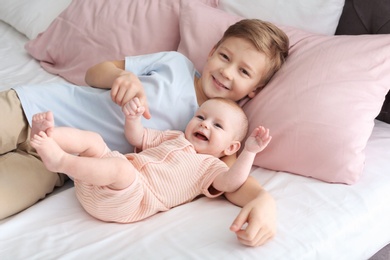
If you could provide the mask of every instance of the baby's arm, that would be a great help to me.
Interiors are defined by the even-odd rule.
[[[95,65],[88,69],[85,78],[85,82],[89,85],[98,88],[111,89],[111,97],[114,102],[120,106],[122,106],[134,97],[138,97],[141,101],[145,108],[144,117],[148,119],[151,117],[148,107],[147,103],[147,99],[145,94],[144,89],[140,81],[137,76],[133,73],[125,70],[125,60],[119,60],[117,61],[106,61]]]
[[[126,138],[130,144],[140,149],[142,146],[143,137],[144,133],[144,128],[141,122],[141,115],[145,112],[145,107],[141,105],[140,100],[136,97],[125,104],[122,108],[122,110],[125,116],[125,128],[124,130]]]
[[[252,133],[245,142],[245,146],[243,150],[235,162],[228,171],[217,176],[213,182],[213,187],[219,191],[228,192],[232,192],[238,189],[247,179],[251,169],[256,154],[264,150],[271,140],[272,138],[269,134],[269,129],[268,130],[261,126],[255,128]]]

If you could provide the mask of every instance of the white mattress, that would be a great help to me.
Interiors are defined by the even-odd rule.
[[[366,150],[367,160],[363,178],[356,185],[329,184],[319,181],[286,173],[254,168],[252,174],[276,199],[278,210],[278,225],[276,238],[261,247],[253,248],[240,245],[228,228],[240,209],[222,198],[214,199],[203,198],[134,224],[123,224],[103,223],[91,217],[82,209],[75,196],[71,182],[47,198],[28,209],[10,218],[0,221],[0,259],[188,259],[362,259],[366,259],[390,242],[390,125],[377,121]],[[47,73],[22,48],[28,39],[0,21],[0,91],[18,84],[58,81],[63,79]]]

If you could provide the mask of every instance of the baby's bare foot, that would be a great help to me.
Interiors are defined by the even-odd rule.
[[[47,169],[53,172],[61,172],[63,158],[66,154],[55,141],[55,140],[47,135],[44,131],[41,131],[33,137],[30,142],[31,146],[35,148],[40,156],[43,162]]]
[[[35,138],[33,137],[38,134],[41,131],[48,133],[48,130],[54,127],[54,117],[51,111],[46,112],[40,113],[33,115],[32,121],[31,138]]]

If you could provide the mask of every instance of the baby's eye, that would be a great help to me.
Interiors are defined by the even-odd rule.
[[[216,122],[215,127],[222,129],[223,129],[222,124],[221,126],[218,122],[217,124]]]
[[[201,120],[204,120],[204,117],[201,115],[198,115],[195,117]]]

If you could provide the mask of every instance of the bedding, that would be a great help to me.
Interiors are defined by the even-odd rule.
[[[390,242],[390,159],[390,124],[374,119],[382,104],[389,87],[375,81],[386,80],[379,72],[376,79],[358,79],[369,84],[374,93],[365,93],[367,100],[361,99],[348,106],[349,118],[361,122],[360,116],[364,117],[364,140],[360,148],[364,153],[364,165],[358,181],[352,185],[329,183],[317,178],[309,178],[303,175],[292,174],[287,170],[273,170],[254,165],[251,173],[276,200],[278,211],[278,226],[275,238],[262,247],[252,248],[240,245],[228,228],[240,209],[222,198],[215,199],[201,198],[135,224],[125,225],[101,222],[92,218],[82,209],[75,196],[72,181],[68,183],[45,199],[21,213],[0,221],[0,258],[5,259],[70,259],[87,257],[95,259],[166,259],[361,259],[367,259]],[[64,78],[47,72],[23,47],[35,35],[27,33],[31,28],[15,25],[16,20],[4,15],[14,2],[2,0],[0,7],[0,51],[2,59],[0,63],[0,89],[4,90],[19,84],[54,82],[64,82]],[[272,80],[276,83],[285,80],[292,65],[299,61],[294,58],[294,54],[307,55],[303,50],[299,53],[299,44],[306,41],[306,47],[311,49],[309,39],[318,41],[325,38],[306,31],[298,24],[294,24],[299,30],[283,24],[291,32],[292,46],[292,57],[290,65],[278,72]],[[231,1],[219,1],[219,9],[214,11],[225,17],[219,20],[216,16],[204,16],[207,11],[192,3],[192,10],[188,10],[185,2],[180,2],[183,14],[197,10],[197,15],[206,19],[215,18],[210,22],[221,33],[231,20],[249,16],[243,8],[228,15],[223,8],[235,3]],[[186,23],[192,16],[181,16],[178,12],[178,38],[175,47],[183,51],[188,44],[193,44],[189,30],[200,23]],[[375,45],[371,43],[363,45],[377,50],[372,57],[380,54],[386,46]],[[251,5],[251,9],[264,7],[273,3],[263,0]],[[290,8],[290,15],[305,21],[303,14]],[[375,59],[374,67],[385,69],[387,62]],[[40,29],[44,35],[52,24],[42,22]],[[19,8],[26,22],[33,15]],[[199,41],[200,50],[208,52],[207,45]],[[342,37],[342,44],[347,46],[348,39],[353,42],[352,38]],[[325,94],[326,100],[334,98],[337,93]],[[57,8],[53,8],[52,21],[59,13]],[[353,96],[361,90],[355,89],[347,92]],[[306,71],[300,71],[298,66],[296,73],[304,77]],[[335,10],[341,15],[343,3]],[[318,78],[317,85],[329,78]],[[383,41],[373,36],[376,45]],[[306,142],[314,142],[317,137],[313,136]],[[276,118],[275,111],[279,108],[275,105],[272,115]],[[290,116],[282,121],[297,120]],[[337,24],[333,23],[332,30],[336,31]],[[324,115],[318,115],[319,120],[326,116],[326,110]],[[365,117],[356,112],[369,113]],[[318,5],[327,2],[317,0]],[[286,145],[280,152],[290,148]],[[309,81],[306,91],[312,86]],[[66,1],[59,1],[66,7]],[[244,105],[249,109],[250,102]],[[259,95],[263,100],[268,97]]]
[[[181,5],[190,0],[142,1],[130,1],[124,0],[116,1],[115,5],[105,0],[90,0],[86,1],[73,1],[66,10],[57,17],[44,33],[26,44],[26,48],[33,57],[41,61],[41,65],[49,72],[57,74],[78,85],[87,85],[84,80],[86,69],[100,62],[108,60],[119,60],[126,56],[144,54],[161,51],[169,51],[176,50],[179,42],[179,14]],[[203,0],[208,5],[216,7],[216,0]],[[143,22],[146,16],[150,17],[147,23]],[[99,28],[99,33],[96,33],[96,28]],[[146,36],[152,34],[152,39]]]

